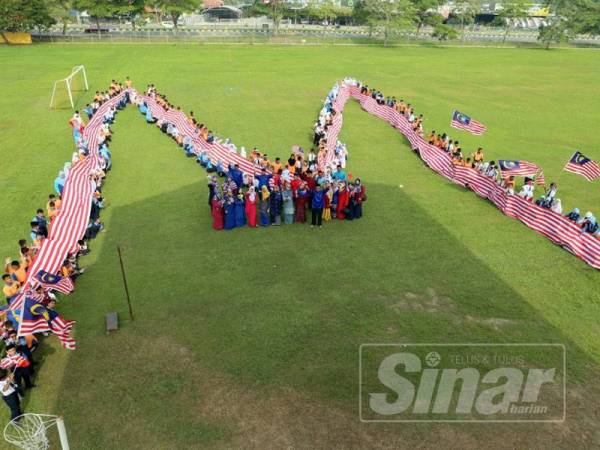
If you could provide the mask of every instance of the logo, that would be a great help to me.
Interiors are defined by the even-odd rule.
[[[362,344],[359,350],[360,363],[359,382],[359,407],[361,421],[370,422],[561,422],[565,420],[566,352],[563,344]]]

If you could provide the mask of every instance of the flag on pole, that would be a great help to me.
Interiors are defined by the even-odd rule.
[[[571,158],[567,163],[563,170],[580,175],[587,179],[588,181],[592,181],[600,177],[600,167],[598,163],[588,158],[579,151],[576,151]]]
[[[55,290],[61,292],[65,294],[69,294],[74,289],[74,285],[72,281],[69,277],[62,277],[57,275],[53,275],[43,270],[39,270],[35,277],[36,280],[42,285],[44,289],[51,290]]]
[[[481,135],[485,133],[487,129],[487,127],[481,123],[473,119],[467,115],[460,112],[454,109],[453,116],[451,122],[451,126],[455,128],[467,131],[475,135]]]
[[[19,315],[14,317],[19,317],[18,322],[18,336],[24,336],[42,332],[46,332],[51,330],[49,323],[50,317],[46,308],[41,304],[29,298],[25,297],[21,310]]]
[[[524,160],[499,160],[498,162],[500,170],[503,176],[535,177],[536,181],[536,184],[545,185],[545,180],[543,170],[535,164]]]

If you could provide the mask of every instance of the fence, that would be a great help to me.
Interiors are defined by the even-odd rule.
[[[167,43],[178,42],[217,43],[298,43],[315,45],[320,44],[378,44],[384,39],[381,32],[360,26],[329,27],[314,25],[296,25],[292,24],[282,25],[276,34],[270,22],[250,24],[229,23],[225,24],[220,23],[181,27],[177,30],[161,28],[157,26],[140,28],[133,30],[130,26],[126,27],[115,25],[101,28],[101,32],[86,32],[85,27],[72,27],[64,34],[57,29],[41,33],[32,33],[35,42],[103,42],[108,43],[131,42],[163,42]],[[478,29],[467,29],[462,38],[451,42],[455,44],[471,44],[494,45],[504,41],[505,33],[503,29],[482,27]],[[430,29],[423,29],[418,34],[414,31],[404,31],[395,34],[391,40],[392,44],[401,44],[419,42],[437,42]],[[538,45],[538,30],[511,30],[506,38],[507,43],[519,45]],[[600,37],[588,36],[579,36],[571,41],[571,45],[584,46],[593,46],[600,45]]]

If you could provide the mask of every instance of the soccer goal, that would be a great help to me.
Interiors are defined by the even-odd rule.
[[[69,445],[65,425],[62,417],[51,415],[26,413],[9,422],[5,427],[4,432],[4,438],[8,442],[23,450],[47,450],[50,446],[50,441],[47,431],[56,427],[60,444],[62,450],[69,450]]]
[[[78,91],[89,90],[88,82],[85,68],[82,64],[73,68],[70,75],[65,78],[54,82],[50,104],[50,108],[55,108],[68,102],[73,110],[75,108],[73,97],[73,93]]]

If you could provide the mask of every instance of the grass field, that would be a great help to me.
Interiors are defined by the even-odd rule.
[[[424,168],[399,134],[349,101],[341,137],[350,147],[349,169],[364,180],[369,198],[362,221],[330,224],[317,231],[302,225],[218,233],[210,229],[205,173],[131,107],[117,115],[112,146],[113,168],[104,191],[108,203],[102,217],[108,230],[91,243],[92,253],[82,261],[89,271],[77,282],[77,291],[60,301],[59,310],[76,321],[77,352],[62,351],[54,338],[46,342],[36,388],[24,406],[29,411],[64,414],[73,449],[152,448],[337,448],[341,447],[456,448],[597,448],[600,444],[597,417],[600,314],[599,273],[519,223],[500,214],[492,205]],[[599,185],[560,170],[575,148],[599,161],[600,53],[592,50],[563,50],[250,46],[43,45],[0,49],[0,150],[3,154],[0,175],[0,256],[16,255],[18,239],[27,235],[29,219],[45,201],[57,172],[73,150],[67,110],[49,111],[47,105],[53,80],[66,76],[73,65],[86,64],[92,92],[129,75],[141,91],[150,82],[221,135],[249,148],[255,145],[273,155],[287,156],[293,144],[309,146],[311,126],[325,94],[336,79],[353,75],[388,94],[407,99],[426,117],[426,129],[447,130],[452,108],[462,109],[488,125],[489,132],[481,138],[455,132],[467,150],[482,144],[489,159],[528,159],[543,166],[548,181],[557,181],[564,209],[600,210]],[[367,424],[358,421],[358,346],[365,342],[560,342],[568,347],[568,416],[564,424],[479,425],[425,424]],[[136,319],[129,322],[115,245],[122,246]],[[118,310],[122,328],[111,336],[104,333],[104,314]],[[397,307],[408,294],[417,299],[414,307]],[[7,420],[6,408],[1,407],[0,419]],[[92,95],[80,95],[80,106]]]

